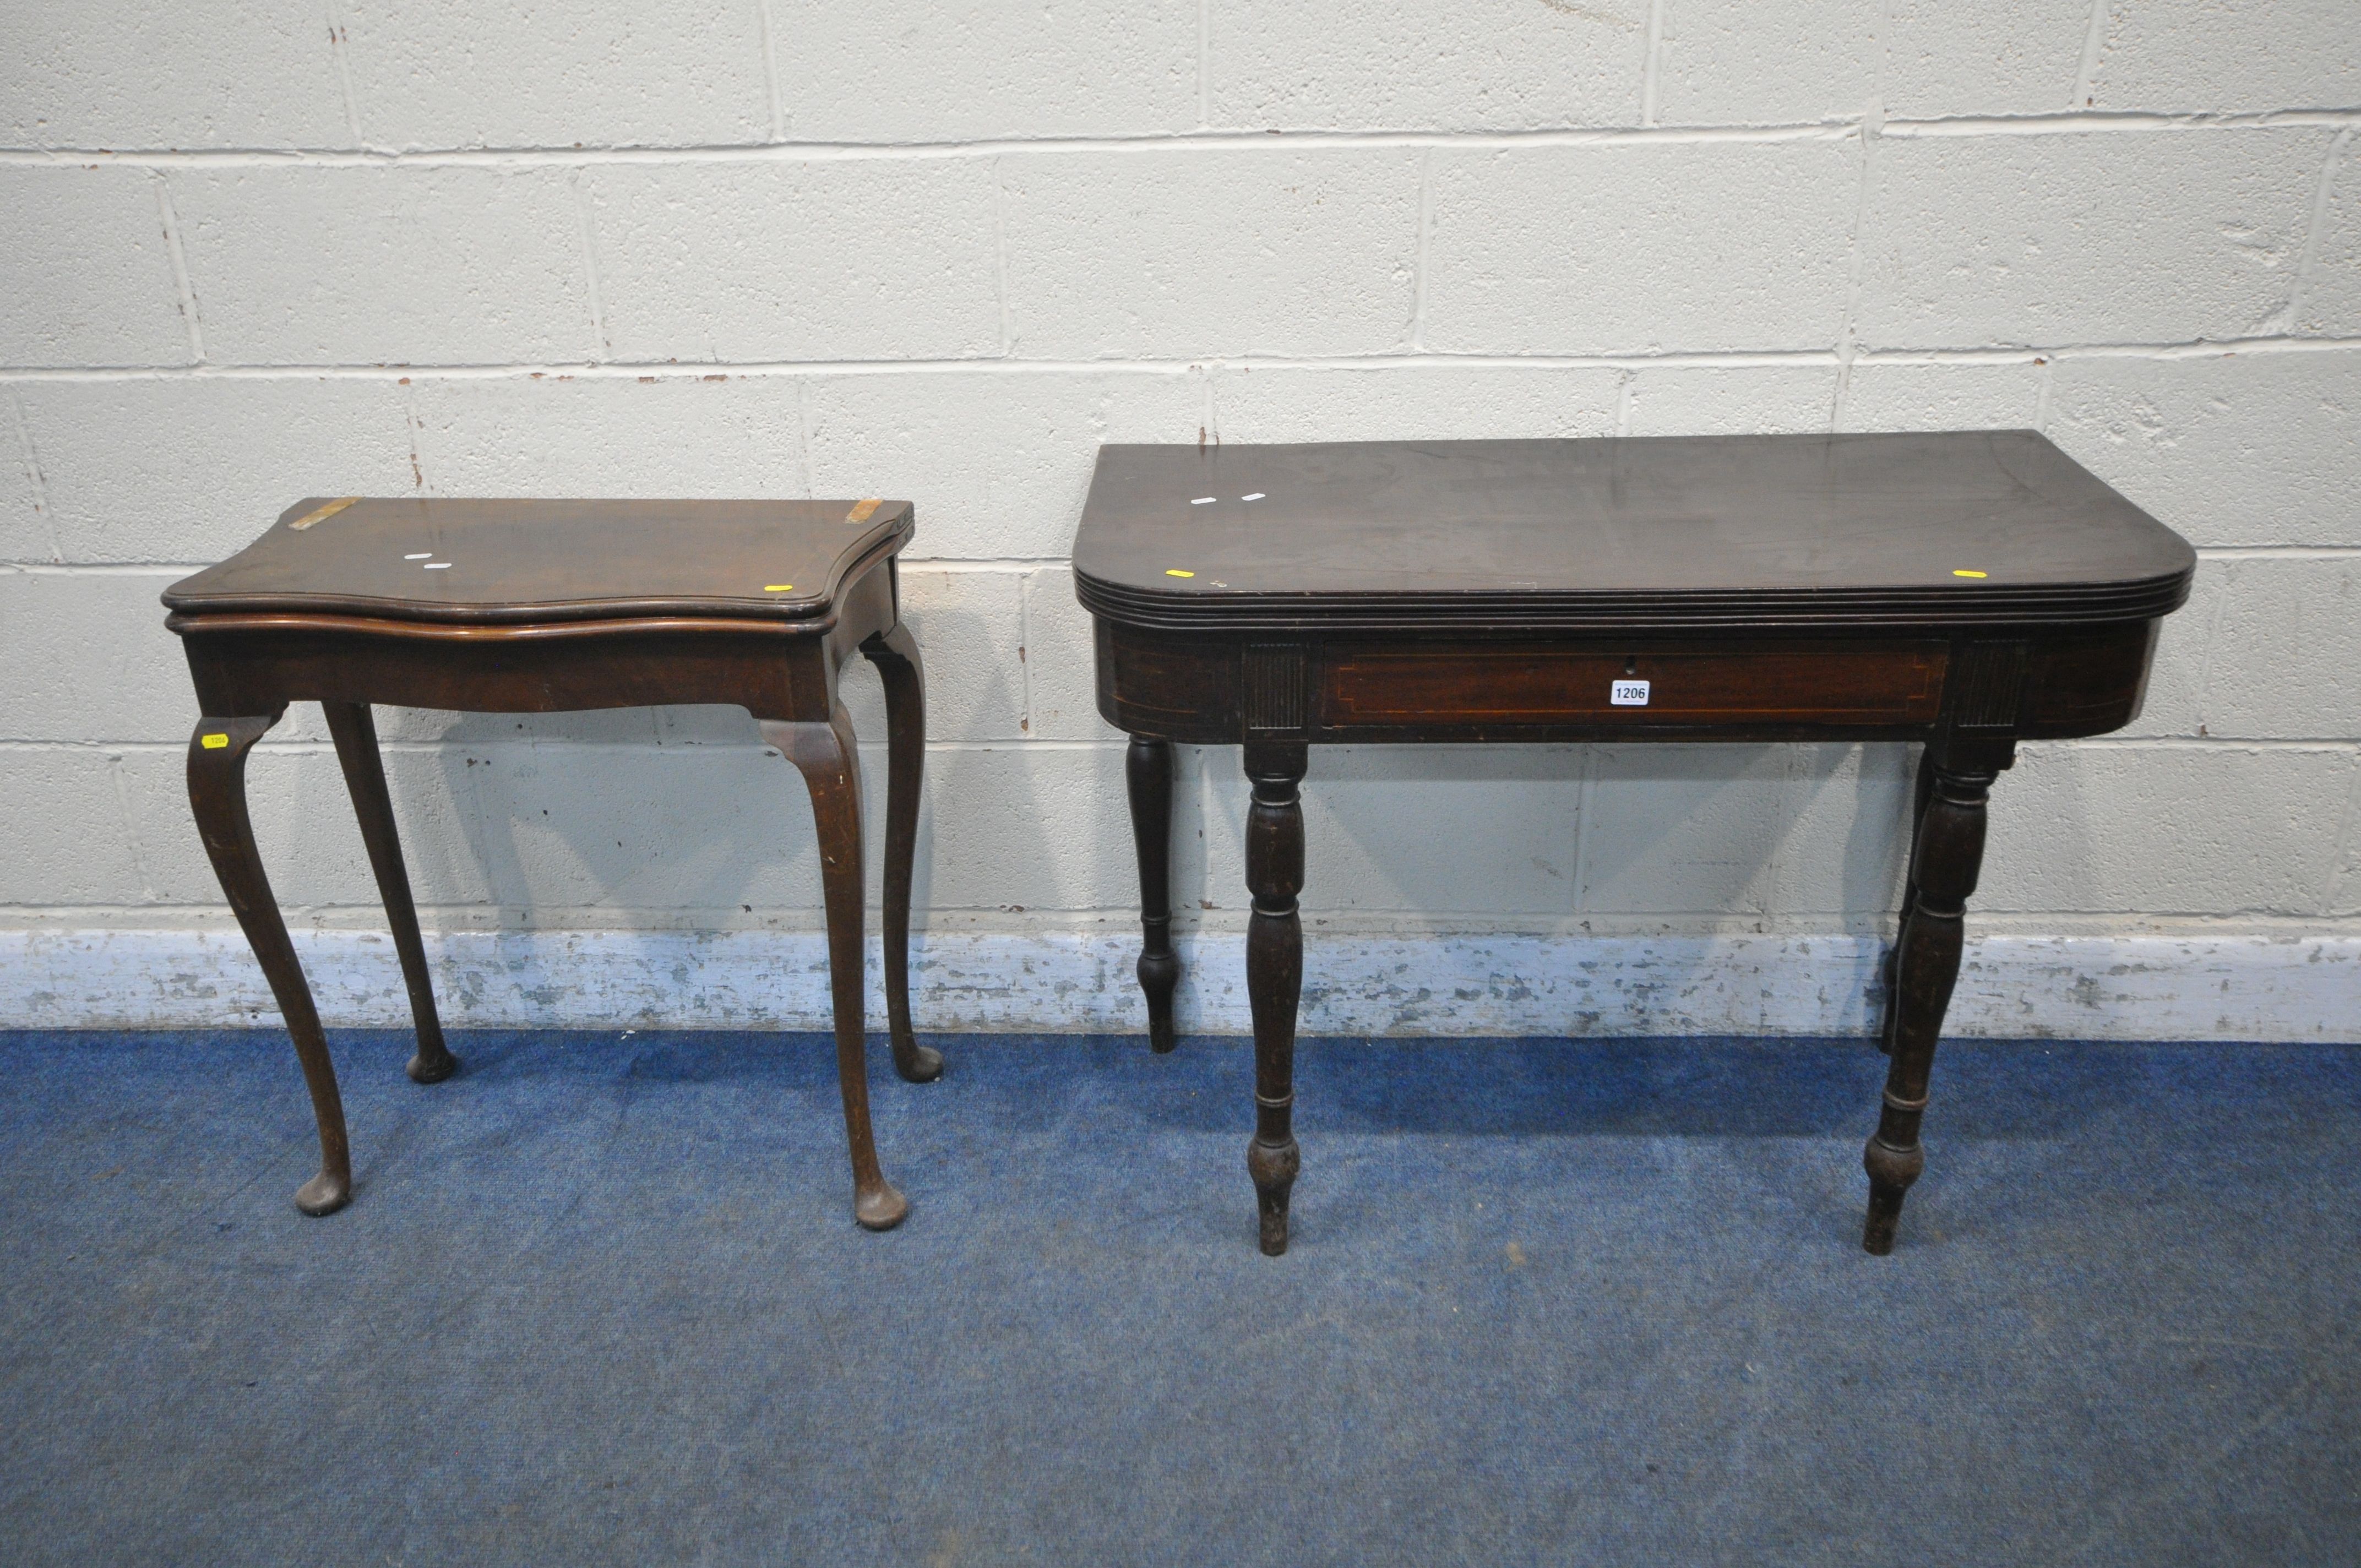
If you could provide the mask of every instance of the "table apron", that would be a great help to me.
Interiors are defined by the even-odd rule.
[[[209,632],[192,628],[183,638],[202,710],[222,717],[270,712],[291,701],[357,702],[478,712],[547,712],[664,705],[720,704],[744,707],[758,718],[825,722],[829,716],[835,663],[827,636],[786,637],[773,633],[654,633],[569,638],[433,641],[331,630],[296,630]]]
[[[1890,630],[1875,635],[1557,637],[1374,637],[1366,633],[1285,636],[1249,631],[1177,633],[1098,620],[1096,632],[1099,711],[1127,732],[1203,745],[1260,740],[1474,742],[1598,740],[1926,739],[1940,729],[1996,739],[2097,734],[2128,724],[2143,698],[2157,621],[1951,634]]]

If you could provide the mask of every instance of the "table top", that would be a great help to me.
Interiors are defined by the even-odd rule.
[[[2032,431],[1909,433],[1102,447],[1073,554],[1079,597],[1093,612],[1129,624],[1172,628],[1849,625],[1979,625],[2148,619],[2185,599],[2195,554],[2182,540]]]
[[[680,500],[311,498],[291,507],[267,533],[236,555],[171,586],[162,601],[184,617],[217,613],[310,613],[435,622],[500,624],[680,616],[776,621],[825,617],[854,567],[908,541],[914,508],[905,500]]]

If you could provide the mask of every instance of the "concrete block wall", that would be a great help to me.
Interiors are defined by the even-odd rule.
[[[0,928],[30,939],[229,928],[181,793],[191,696],[154,596],[307,494],[909,495],[919,506],[907,600],[929,663],[932,742],[917,884],[922,928],[1029,942],[1128,941],[1135,894],[1117,739],[1093,711],[1088,630],[1063,565],[1100,442],[2037,427],[2201,547],[2196,597],[2167,627],[2147,714],[2121,737],[2029,748],[1998,791],[1978,929],[2031,938],[2208,940],[2361,948],[2361,32],[2345,0],[1829,0],[1781,7],[1699,0],[824,5],[807,0],[384,5],[374,0],[100,1],[0,15],[0,784],[10,805]],[[1546,940],[1874,939],[1891,923],[1910,759],[1897,747],[1598,748],[1319,751],[1309,784],[1312,955],[1521,932]],[[819,920],[816,861],[798,782],[729,711],[637,711],[533,718],[387,713],[390,771],[426,921],[436,932],[809,932]],[[302,929],[368,928],[380,918],[317,713],[300,710],[256,754],[254,809],[276,883]],[[1188,921],[1217,946],[1244,911],[1235,752],[1185,756],[1178,880]],[[17,1009],[45,1020],[175,1018],[210,991],[113,992],[55,969]],[[1053,987],[999,1021],[1071,1023]],[[873,680],[855,676],[855,724],[883,736]]]

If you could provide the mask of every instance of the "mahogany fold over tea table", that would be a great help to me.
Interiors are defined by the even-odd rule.
[[[1261,1250],[1283,1253],[1300,1154],[1290,1127],[1305,850],[1298,790],[1312,743],[1901,740],[1923,743],[1901,932],[1886,960],[1888,1003],[1880,1045],[1891,1058],[1880,1121],[1866,1147],[1868,1251],[1891,1251],[1905,1190],[1924,1168],[1919,1136],[1933,1051],[1960,961],[1962,917],[1983,852],[1986,794],[2021,740],[2092,736],[2125,726],[2138,713],[2160,618],[2185,600],[2195,561],[2190,546],[2033,432],[1102,448],[1073,554],[1078,598],[1094,616],[1098,709],[1132,738],[1127,766],[1147,934],[1138,967],[1155,1049],[1170,1050],[1179,963],[1170,941],[1170,745],[1242,744],[1252,792],[1245,844],[1252,907],[1245,952],[1255,1039],[1257,1122],[1246,1161],[1259,1198]]]
[[[828,928],[837,1058],[861,1225],[884,1230],[904,1218],[907,1201],[883,1177],[872,1140],[864,1059],[862,842],[856,739],[836,692],[840,667],[857,649],[880,669],[887,701],[889,752],[884,919],[885,980],[894,1063],[914,1083],[936,1078],[942,1061],[912,1035],[907,988],[908,914],[924,744],[922,668],[916,641],[899,621],[895,557],[913,532],[907,501],[697,501],[368,499],[301,501],[246,551],[168,589],[169,627],[182,637],[202,713],[187,755],[192,806],[214,867],[277,997],[306,1077],[318,1123],[323,1168],[296,1196],[305,1213],[332,1213],[351,1198],[351,1162],[338,1086],[313,1002],[257,851],[243,786],[247,754],[293,700],[322,703],[389,916],[417,1029],[412,1079],[436,1083],[457,1068],[443,1038],[372,721],[371,703],[508,714],[676,704],[739,705],[806,780],[817,820]]]

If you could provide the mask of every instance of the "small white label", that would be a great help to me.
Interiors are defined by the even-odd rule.
[[[1650,681],[1642,679],[1617,679],[1610,684],[1610,703],[1614,706],[1648,706],[1650,698]]]

